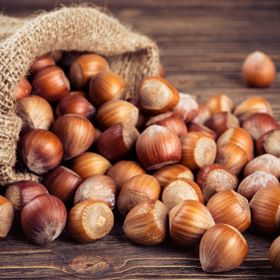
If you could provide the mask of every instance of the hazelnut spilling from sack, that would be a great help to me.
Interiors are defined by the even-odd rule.
[[[27,21],[0,16],[2,42],[0,46],[0,183],[5,191],[5,197],[0,195],[0,240],[7,236],[13,222],[14,212],[19,215],[22,232],[32,242],[41,245],[49,243],[59,237],[67,224],[65,232],[76,242],[91,243],[106,236],[113,229],[115,214],[124,216],[123,231],[130,241],[139,245],[151,246],[165,242],[168,233],[172,242],[186,248],[199,247],[199,257],[202,269],[208,272],[222,272],[232,270],[243,263],[248,253],[248,244],[243,234],[252,226],[264,234],[279,233],[280,179],[280,129],[269,102],[262,96],[249,97],[236,106],[231,98],[223,94],[212,96],[203,104],[199,104],[194,96],[181,93],[165,79],[160,69],[158,48],[152,40],[129,30],[113,18],[93,8],[64,8]],[[257,52],[247,58],[244,64],[244,76],[248,84],[260,87],[269,85],[274,77],[274,63],[264,54]],[[274,266],[279,269],[280,241],[278,237],[270,248],[270,259]],[[257,76],[263,78],[260,83],[251,78]]]
[[[33,175],[26,173],[17,173],[13,170],[16,160],[16,147],[21,126],[21,120],[16,115],[16,108],[12,93],[21,78],[25,76],[35,58],[54,50],[94,52],[110,59],[110,68],[122,76],[128,85],[125,98],[135,97],[141,80],[146,76],[157,75],[159,70],[159,57],[157,45],[148,38],[130,30],[121,24],[114,18],[94,8],[79,7],[77,8],[65,8],[52,12],[40,15],[34,18],[25,20],[3,16],[0,16],[0,117],[0,184],[4,185],[14,181],[30,179]]]

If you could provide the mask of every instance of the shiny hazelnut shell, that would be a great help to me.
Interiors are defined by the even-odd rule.
[[[164,113],[169,111],[173,109],[177,104],[179,100],[179,93],[169,82],[164,79],[160,77],[146,77],[142,82],[140,86],[139,93],[139,101],[141,105],[141,108],[147,112],[154,114]]]
[[[255,51],[255,52],[249,54],[244,61],[242,69],[244,81],[245,80],[249,86],[260,88],[269,87],[275,78],[276,76],[276,69],[275,65],[269,56],[259,51]]]
[[[236,189],[236,188],[238,184],[238,178],[233,174],[225,166],[218,164],[210,164],[202,167],[197,174],[196,182],[197,182],[201,189],[203,193],[205,200],[209,200],[211,196],[218,192],[229,189]]]
[[[245,166],[243,174],[244,174],[244,177],[248,176],[253,173],[257,171],[263,171],[271,174],[278,178],[280,178],[280,159],[270,154],[264,154],[254,158],[254,159],[248,162],[249,163]]]
[[[194,176],[191,170],[187,167],[181,164],[176,164],[172,165],[169,165],[157,170],[152,175],[158,180],[162,187],[163,188],[170,182],[178,178],[188,178],[186,179],[194,180]]]
[[[136,176],[141,174],[145,174],[145,172],[138,163],[131,161],[127,161],[123,160],[116,163],[108,169],[108,170],[106,175],[113,179],[116,185],[117,189],[117,193],[119,192],[121,188],[127,181]]]
[[[207,208],[208,208],[216,224],[223,223],[231,225],[237,229],[241,232],[243,232],[247,230],[251,223],[251,217],[250,206],[247,199],[238,193],[232,190],[225,190],[217,193],[211,197],[207,204]]]
[[[36,95],[32,95],[21,99],[17,101],[17,110],[18,108],[17,115],[23,120],[22,128],[21,132],[25,132],[31,129],[49,129],[52,124],[54,120],[53,110],[49,103],[43,98]]]
[[[270,235],[272,235],[278,232],[280,227],[280,186],[269,186],[268,187],[262,188],[257,191],[251,200],[250,203],[252,214],[252,220],[255,228],[261,232]]]
[[[202,268],[205,272],[211,273],[215,273],[229,271],[234,269],[241,265],[244,261],[247,255],[248,251],[248,246],[246,240],[238,230],[231,226],[226,224],[216,224],[205,233],[201,240],[199,248],[199,255],[200,261]]]
[[[70,91],[70,86],[69,82],[62,69],[56,66],[49,66],[38,71],[35,75],[32,82],[32,93],[40,96],[50,102],[56,101],[68,95]]]
[[[76,173],[70,169],[63,166],[58,166],[43,177],[42,184],[48,189],[50,193],[51,194],[57,197],[62,200],[65,204],[74,202],[73,201],[74,195],[78,187],[82,182],[82,178]]]
[[[184,120],[180,117],[172,112],[168,112],[166,113],[165,113],[152,117],[147,121],[146,126],[155,125],[159,125],[163,126],[167,128],[171,131],[178,135],[179,137],[185,135],[187,132],[187,127],[185,124]]]
[[[126,101],[122,100],[110,100],[112,101],[108,101],[101,106],[98,110],[96,115],[96,119],[99,126],[103,129],[109,128],[110,127],[118,123],[124,123],[131,126],[136,126],[138,119],[139,113],[139,109],[135,106],[132,104]]]
[[[70,210],[68,219],[67,230],[73,239],[81,243],[89,243],[104,237],[110,232],[114,224],[114,216],[110,208],[105,204],[100,202],[96,202],[91,200],[86,200],[77,204]]]
[[[126,84],[122,77],[116,73],[112,72],[105,72],[107,71],[99,73],[97,75],[91,78],[89,86],[89,99],[92,103],[93,104],[98,107],[108,101],[118,99],[122,99],[124,96]]]
[[[279,186],[279,182],[277,178],[273,175],[269,173],[262,171],[255,171],[255,172],[244,178],[240,183],[238,187],[238,192],[249,200],[250,200],[259,189],[264,188],[268,186]]]
[[[101,72],[109,70],[109,66],[107,60],[101,56],[93,54],[83,54],[76,57],[75,56],[72,64],[71,64],[69,72],[69,76],[71,83],[75,88],[80,89],[87,85],[91,77],[92,77],[96,75]]]
[[[88,119],[92,119],[96,111],[93,105],[84,97],[79,94],[72,94],[70,95],[65,97],[60,100],[57,106],[56,110],[57,116],[63,115],[66,114],[76,114],[84,117]]]
[[[15,100],[17,100],[26,97],[30,95],[32,89],[31,85],[27,79],[22,77],[16,86],[13,91],[13,96]]]
[[[215,224],[213,219],[208,209],[201,203],[197,201],[193,200],[186,200],[173,208],[169,213],[169,231],[171,240],[178,245],[186,247],[191,247],[197,245],[205,232]]]
[[[138,204],[130,210],[125,219],[123,226],[123,230],[126,236],[134,243],[145,246],[156,245],[163,242],[166,237],[167,233],[168,211],[164,204],[158,200],[156,201],[145,201]]]
[[[229,143],[227,144],[221,145],[218,149],[217,156],[215,162],[221,165],[224,165],[229,171],[235,175],[238,175],[243,169],[247,163],[248,161],[248,157],[246,152],[239,146],[234,144]]]
[[[215,159],[216,155],[216,145],[215,141],[211,138],[199,132],[190,132],[181,138],[182,152],[182,156],[181,163],[189,168],[193,171],[198,169],[205,165],[213,163]]]
[[[159,169],[167,165],[179,162],[181,158],[182,153],[181,149],[181,145],[179,137],[174,133],[162,126],[156,125],[152,125],[145,129],[142,133],[138,138],[136,144],[136,151],[138,159],[143,166],[148,170],[154,170]]]
[[[153,176],[145,174],[141,174],[143,175],[138,175],[134,177],[129,180],[122,186],[119,194],[117,203],[118,209],[121,215],[124,216],[136,205],[142,201],[157,200],[159,199],[161,188],[158,182]]]
[[[24,233],[27,238],[31,241],[37,244],[42,245],[49,243],[56,239],[60,235],[64,228],[66,223],[67,218],[67,214],[66,209],[62,201],[54,196],[46,194],[44,194],[36,197],[32,200],[22,209],[20,218],[21,220],[21,226]]]
[[[115,205],[116,195],[116,186],[114,182],[110,177],[103,175],[94,175],[84,180],[79,186],[75,194],[74,200],[74,204],[76,204],[82,201],[87,200],[92,200],[104,203],[110,207],[112,209],[113,209]]]
[[[84,179],[85,179],[94,175],[101,175],[106,173],[107,171],[111,166],[110,162],[107,159],[100,155],[96,153],[89,152],[85,152],[78,156],[73,159],[72,165],[72,169]]]
[[[19,153],[22,160],[28,169],[39,175],[44,174],[59,165],[63,155],[63,148],[62,144],[60,140],[56,135],[49,131],[41,129],[36,129],[26,132],[21,138],[19,144]]]
[[[59,117],[55,122],[52,128],[53,133],[57,135],[60,139],[63,144],[64,153],[63,158],[66,160],[71,159],[79,155],[87,150],[92,144],[94,140],[95,135],[95,131],[94,127],[89,120],[81,116],[73,114],[67,114]]]
[[[29,181],[20,181],[8,185],[7,190],[6,188],[5,196],[12,204],[15,211],[21,211],[23,207],[36,197],[43,194],[48,194],[48,191],[44,185],[37,182]]]
[[[243,121],[250,116],[255,113],[266,113],[272,116],[273,114],[271,106],[267,99],[261,96],[255,96],[246,99],[236,106],[235,110],[234,111],[234,115],[238,117],[240,119],[239,120]]]

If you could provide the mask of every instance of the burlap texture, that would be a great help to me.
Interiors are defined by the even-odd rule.
[[[155,43],[145,36],[136,33],[122,25],[119,21],[95,8],[85,7],[64,8],[48,13],[41,14],[31,19],[19,19],[0,15],[0,185],[4,185],[15,181],[31,179],[35,181],[38,177],[30,173],[16,173],[13,168],[16,161],[16,148],[22,121],[16,115],[16,108],[12,93],[19,80],[24,77],[35,57],[45,54],[52,50],[73,50],[95,52],[110,59],[111,69],[121,75],[128,83],[126,97],[136,97],[139,84],[144,77],[150,75],[157,75],[159,70],[159,58],[158,49]]]

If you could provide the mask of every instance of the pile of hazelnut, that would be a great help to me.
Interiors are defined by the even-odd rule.
[[[0,195],[0,237],[5,239],[13,223],[13,216],[21,225],[22,231],[29,240],[37,244],[46,244],[57,238],[65,228],[73,240],[84,243],[93,242],[107,235],[114,225],[113,207],[124,218],[123,230],[128,239],[134,243],[147,246],[159,244],[164,241],[168,233],[172,242],[187,248],[199,246],[199,257],[203,270],[209,272],[229,271],[237,267],[245,260],[248,250],[246,239],[241,235],[252,225],[259,232],[270,235],[278,234],[280,227],[280,129],[268,101],[260,96],[248,98],[236,106],[232,100],[224,94],[212,96],[200,106],[192,95],[180,93],[162,77],[148,77],[143,80],[139,89],[139,100],[124,100],[126,84],[122,77],[111,71],[107,59],[95,54],[57,51],[38,58],[32,65],[28,77],[21,80],[14,92],[19,114],[23,122],[18,148],[18,160],[25,168],[41,177],[41,182],[21,181],[5,186],[5,197]],[[243,68],[245,78],[250,85],[261,87],[269,86],[275,76],[275,66],[269,57],[262,53],[256,52],[247,57]],[[270,262],[280,270],[280,236],[273,244],[270,250]]]

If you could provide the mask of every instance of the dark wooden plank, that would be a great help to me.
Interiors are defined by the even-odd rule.
[[[280,62],[280,2],[276,0],[257,1],[253,0],[234,1],[211,0],[161,0],[155,1],[145,0],[139,1],[117,0],[99,0],[91,2],[107,8],[124,23],[154,38],[161,48],[161,57],[167,73],[167,77],[179,90],[196,95],[200,101],[213,94],[223,91],[239,103],[245,96],[264,95],[271,101],[276,116],[280,121],[280,73],[270,89],[257,89],[247,88],[242,79],[241,71],[242,63],[246,55],[253,50],[260,49],[270,54],[279,68]],[[18,235],[13,235],[5,241],[0,242],[0,278],[19,279],[38,279],[42,278],[53,279],[153,279],[157,278],[166,279],[280,279],[280,274],[271,269],[267,256],[271,240],[257,235],[250,230],[246,235],[250,249],[247,259],[239,268],[227,273],[215,274],[206,274],[201,270],[196,250],[183,250],[176,247],[168,241],[160,246],[146,248],[131,244],[121,232],[121,221],[117,221],[111,234],[100,241],[87,245],[73,243],[66,235],[45,247],[30,244]],[[32,14],[34,10],[41,9],[49,10],[64,4],[73,4],[73,1],[44,0],[40,1],[30,0],[19,1],[15,0],[0,0],[1,10],[8,14],[24,16]],[[83,2],[78,0],[74,4]]]

